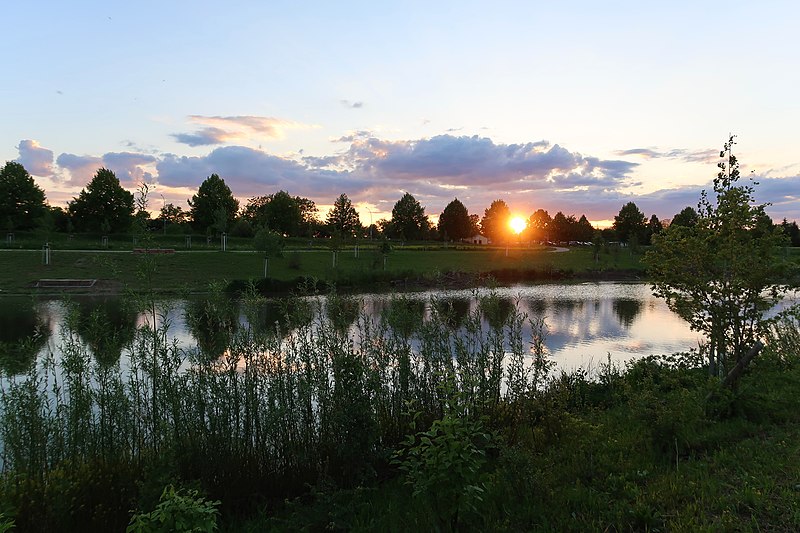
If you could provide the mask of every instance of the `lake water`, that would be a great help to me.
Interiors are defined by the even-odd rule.
[[[547,284],[493,289],[506,312],[514,307],[531,317],[544,316],[547,327],[546,345],[549,356],[562,369],[584,367],[591,371],[610,357],[616,363],[653,354],[669,354],[697,347],[701,336],[689,329],[685,322],[669,310],[663,300],[653,296],[647,283],[603,282],[599,283]],[[24,368],[24,362],[49,351],[57,354],[62,343],[62,326],[71,312],[79,335],[97,357],[112,361],[124,354],[126,344],[133,339],[135,328],[147,323],[147,314],[131,311],[121,297],[72,297],[68,300],[24,297],[0,298],[0,349],[9,352],[11,346],[16,346],[14,356],[24,360],[4,364],[6,372],[14,373],[16,368]],[[228,338],[219,329],[234,329],[249,326],[247,314],[233,301],[216,302],[211,308],[204,299],[173,300],[164,316],[170,323],[169,336],[188,350],[199,345],[210,351],[224,352]],[[448,302],[461,317],[478,307],[478,297],[487,293],[487,289],[409,293],[404,295],[422,315],[430,312],[431,298]],[[367,315],[377,317],[392,306],[393,296],[384,294],[366,294],[358,296]],[[282,323],[281,301],[270,301],[259,310],[256,327],[273,328],[276,321]],[[19,342],[38,333],[37,339],[20,349]],[[792,294],[782,306],[798,302],[797,294]]]

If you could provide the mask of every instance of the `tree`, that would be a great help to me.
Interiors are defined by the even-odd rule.
[[[595,229],[584,214],[582,215],[576,224],[573,232],[575,240],[586,243],[593,240]]]
[[[267,228],[288,236],[294,236],[309,235],[316,220],[316,214],[318,210],[314,202],[308,199],[297,196],[292,197],[288,192],[282,190],[274,194],[256,197],[250,199],[244,209],[242,216],[256,228]]]
[[[27,230],[35,228],[47,211],[44,192],[37,184],[21,163],[13,162],[7,162],[0,172],[0,222],[6,230]]]
[[[576,222],[574,216],[570,215],[570,217],[565,216],[560,210],[554,217],[550,225],[551,229],[551,238],[557,242],[567,242],[572,240],[573,226]]]
[[[222,232],[233,223],[240,203],[234,198],[230,189],[222,179],[217,174],[213,174],[201,183],[197,193],[188,202],[190,207],[189,216],[195,230],[203,233],[212,232]]]
[[[645,216],[639,209],[634,202],[627,202],[621,209],[618,215],[614,217],[613,227],[620,241],[624,243],[639,242],[644,242],[646,234],[646,228],[647,220]]]
[[[78,197],[69,203],[68,210],[76,230],[90,232],[121,233],[129,230],[133,221],[134,197],[132,193],[124,189],[113,172],[105,168],[100,168],[84,190],[80,192]]]
[[[674,216],[670,224],[671,225],[687,227],[691,227],[695,225],[698,219],[698,214],[695,209],[690,206],[688,206]]]
[[[284,239],[282,235],[268,229],[262,227],[256,234],[254,238],[254,247],[257,251],[261,251],[265,253],[264,277],[267,277],[269,269],[269,259],[274,256],[279,256],[284,248]]]
[[[503,200],[499,199],[492,202],[489,208],[485,209],[484,216],[481,220],[481,227],[482,233],[494,243],[500,243],[505,241],[510,235],[509,221],[511,215],[510,210],[507,205]]]
[[[754,205],[754,185],[736,185],[739,178],[739,164],[732,152],[735,137],[730,137],[720,154],[719,172],[713,184],[714,201],[703,191],[700,198],[697,223],[692,226],[672,225],[655,238],[653,248],[644,256],[655,294],[664,298],[671,309],[688,321],[692,329],[702,332],[709,341],[706,347],[710,373],[720,375],[730,368],[728,364],[738,362],[755,342],[764,325],[764,313],[778,301],[785,288],[780,282],[785,268],[779,252],[784,241],[780,231],[756,231],[764,213],[765,205]]]
[[[663,230],[663,226],[661,222],[654,213],[650,218],[647,225],[646,234],[646,244],[651,244],[653,236],[660,234]]]
[[[542,209],[538,209],[529,218],[528,226],[532,240],[547,241],[551,238],[549,234],[551,227],[552,220],[548,212]]]
[[[362,230],[362,226],[358,214],[346,194],[342,193],[335,201],[333,207],[327,216],[326,223],[331,229],[333,233],[342,238],[355,236]]]
[[[443,238],[447,240],[457,241],[474,235],[472,225],[469,214],[466,207],[456,198],[448,204],[440,215],[438,222],[438,229]]]
[[[430,221],[424,211],[424,207],[409,193],[405,193],[401,199],[397,201],[392,210],[392,217],[388,228],[393,236],[408,240],[423,240],[427,237],[431,227]]]
[[[785,217],[780,226],[780,227],[785,236],[786,235],[790,242],[791,246],[795,247],[800,246],[800,229],[796,221],[789,223]]]

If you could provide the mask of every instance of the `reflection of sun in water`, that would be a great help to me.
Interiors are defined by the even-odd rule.
[[[519,234],[526,228],[527,224],[523,218],[519,217],[514,217],[509,221],[509,225],[514,232],[514,233]]]

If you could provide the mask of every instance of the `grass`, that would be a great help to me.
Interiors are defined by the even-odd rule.
[[[281,282],[290,282],[302,277],[335,282],[340,286],[361,286],[396,280],[422,281],[446,283],[452,276],[490,274],[502,281],[517,281],[601,275],[605,272],[643,273],[638,255],[625,250],[613,249],[601,254],[599,262],[595,262],[591,250],[586,248],[574,248],[567,252],[554,252],[543,248],[525,249],[510,248],[507,255],[505,249],[453,250],[396,249],[387,255],[384,270],[384,257],[374,249],[360,249],[358,258],[352,249],[338,252],[336,269],[333,265],[333,252],[326,250],[285,250],[282,257],[270,258],[268,277]],[[240,281],[263,278],[264,257],[256,252],[197,251],[151,256],[126,252],[114,252],[53,250],[51,266],[43,266],[41,251],[25,250],[0,251],[0,290],[7,293],[26,292],[35,280],[48,278],[113,280],[131,289],[140,289],[148,285],[139,275],[145,262],[154,262],[159,273],[151,282],[157,290],[175,291],[185,288],[191,291],[204,291],[210,280]]]

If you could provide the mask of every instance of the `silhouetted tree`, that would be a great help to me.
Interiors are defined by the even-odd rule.
[[[621,209],[618,215],[614,217],[613,227],[620,241],[627,243],[634,241],[641,243],[645,241],[646,235],[647,220],[645,216],[639,209],[634,202],[627,202]]]
[[[405,193],[401,199],[395,204],[392,210],[392,218],[388,228],[392,236],[402,238],[408,240],[422,240],[428,237],[431,226],[430,222],[425,214],[423,206],[409,193]]]
[[[671,225],[687,227],[692,227],[697,223],[698,219],[698,214],[696,210],[690,206],[688,206],[674,216],[670,224]]]
[[[134,195],[123,188],[114,173],[110,169],[100,168],[84,190],[80,192],[79,196],[69,203],[69,211],[71,219],[76,229],[80,231],[121,233],[129,230],[133,222],[134,202]]]
[[[485,210],[483,218],[481,220],[481,226],[482,234],[489,238],[492,242],[498,244],[507,240],[510,235],[509,221],[511,216],[510,210],[507,205],[503,200],[499,199],[492,202],[489,208]]]
[[[239,207],[239,202],[234,198],[230,189],[222,179],[217,174],[213,174],[201,183],[197,193],[189,201],[190,210],[189,214],[195,231],[204,232],[221,232],[226,230],[233,222]]]
[[[466,207],[456,198],[445,207],[439,217],[438,226],[439,233],[444,239],[457,241],[474,235],[469,213]]]
[[[7,162],[0,172],[0,225],[7,230],[26,230],[35,228],[40,222],[47,210],[44,191],[36,184],[33,178],[21,164],[16,162]]]
[[[341,238],[358,236],[363,230],[358,214],[346,194],[342,193],[335,201],[327,216],[326,223],[329,227],[331,232]]]

